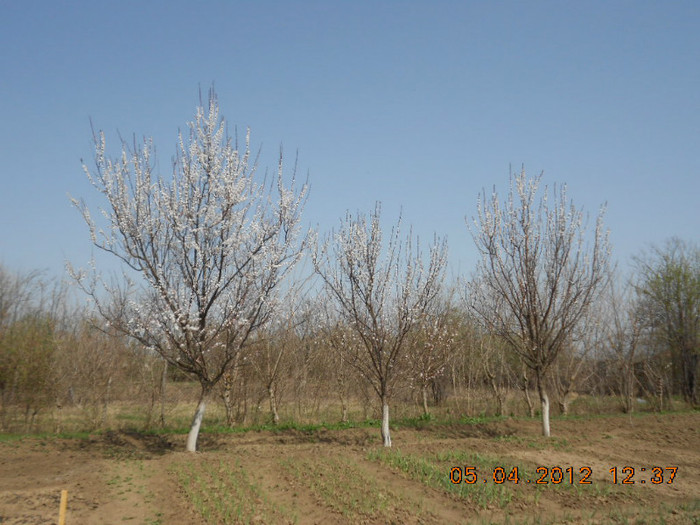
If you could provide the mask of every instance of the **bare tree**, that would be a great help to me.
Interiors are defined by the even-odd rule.
[[[570,403],[578,397],[577,386],[587,378],[591,370],[585,366],[587,363],[587,356],[592,346],[585,344],[580,344],[570,341],[563,348],[553,365],[551,371],[551,384],[555,390],[557,402],[559,409],[561,415],[568,415]]]
[[[531,378],[527,374],[528,369],[524,362],[521,362],[521,375],[519,376],[520,386],[523,392],[525,400],[527,405],[529,417],[534,418],[535,416],[535,407],[532,401],[530,394],[530,386]]]
[[[131,374],[120,374],[126,361],[127,349],[123,336],[120,338],[109,335],[95,328],[95,322],[87,317],[77,323],[71,332],[63,335],[60,344],[63,356],[70,356],[57,363],[55,367],[61,376],[64,388],[59,399],[61,405],[72,404],[77,406],[85,418],[85,422],[90,430],[104,428],[107,423],[107,413],[115,385],[124,384],[124,379],[129,375],[133,377],[142,372],[143,366],[132,367]],[[145,360],[133,361],[145,365]]]
[[[28,431],[35,426],[37,414],[55,401],[57,377],[55,362],[60,334],[70,323],[66,284],[42,277],[41,272],[10,272],[0,265],[0,430],[8,430],[16,412],[23,412],[23,431]]]
[[[4,429],[8,405],[14,405],[24,413],[24,432],[29,432],[34,425],[35,419],[41,408],[45,407],[53,397],[55,383],[52,364],[56,346],[53,319],[39,313],[26,315],[14,323],[0,336],[0,429]]]
[[[504,339],[534,373],[541,404],[543,436],[550,436],[549,401],[545,386],[546,373],[587,311],[591,303],[607,283],[610,252],[607,236],[603,229],[603,209],[598,216],[591,246],[584,240],[585,227],[583,213],[567,200],[565,185],[554,191],[554,204],[550,205],[546,186],[540,201],[536,200],[541,176],[529,180],[523,169],[519,175],[512,177],[507,201],[502,203],[495,190],[488,201],[485,191],[478,204],[478,216],[470,227],[474,241],[482,256],[476,275],[469,285],[470,307],[487,329]]]
[[[207,399],[251,335],[267,322],[274,309],[276,288],[301,256],[303,245],[300,239],[299,222],[307,188],[286,187],[283,181],[283,166],[280,154],[277,175],[269,186],[257,179],[257,160],[251,159],[249,131],[242,150],[228,137],[224,120],[220,118],[217,98],[212,89],[206,106],[201,100],[187,138],[179,135],[178,150],[170,177],[155,174],[155,150],[150,138],[131,147],[122,140],[120,157],[108,158],[104,133],[94,134],[96,168],[83,167],[90,182],[106,198],[108,205],[102,213],[108,222],[104,230],[92,217],[85,202],[73,200],[89,227],[92,241],[98,248],[117,257],[140,281],[128,280],[128,286],[111,286],[94,271],[90,279],[83,273],[72,272],[86,292],[92,296],[100,312],[114,327],[162,355],[166,361],[199,381],[202,389],[187,441],[187,450],[195,451]],[[105,302],[99,287],[104,287],[110,302]]]
[[[302,394],[308,380],[308,369],[315,357],[315,350],[313,346],[314,333],[319,327],[314,325],[315,305],[306,299],[301,288],[296,286],[289,289],[283,302],[285,306],[279,310],[277,316],[265,329],[258,334],[247,355],[247,362],[256,378],[262,385],[267,393],[272,423],[276,425],[280,422],[279,411],[280,398],[286,387],[291,381],[298,388],[297,393]],[[297,398],[299,407],[302,399]]]
[[[348,361],[354,360],[363,347],[356,332],[336,316],[332,317],[328,311],[330,306],[326,305],[324,309],[325,317],[323,337],[322,341],[332,350],[325,355],[325,368],[329,371],[328,378],[332,385],[333,391],[338,398],[341,406],[341,422],[346,423],[349,419],[348,415],[350,394],[350,384],[352,380],[357,378],[352,376],[358,372]]]
[[[686,402],[692,406],[698,405],[697,380],[700,362],[700,247],[675,238],[667,242],[665,247],[661,248],[654,247],[651,251],[636,258],[639,281],[636,288],[645,325],[659,343],[662,350],[669,350],[672,360],[674,377]]]
[[[597,301],[582,318],[563,347],[553,366],[552,383],[557,395],[557,401],[561,415],[568,415],[570,403],[578,397],[578,388],[589,381],[594,372],[590,358],[594,355],[596,350],[605,344],[607,339],[607,329],[604,317],[605,313],[603,301]]]
[[[498,338],[487,334],[482,334],[479,339],[481,361],[484,372],[495,397],[497,402],[496,415],[502,417],[505,413],[507,396],[511,389],[514,382],[515,373],[513,371],[504,347],[504,343]]]
[[[35,272],[26,274],[18,273],[12,273],[0,265],[0,431],[6,430],[9,424],[10,407],[16,405],[22,389],[22,377],[27,364],[31,363],[33,356],[26,356],[21,347],[26,336],[33,332],[32,328],[39,323],[23,323],[23,319],[30,319],[37,312],[32,302],[32,298],[40,288],[39,275]]]
[[[439,295],[443,281],[447,244],[436,237],[430,249],[429,263],[425,266],[421,252],[411,233],[403,240],[400,235],[401,220],[391,231],[387,246],[383,243],[380,216],[381,207],[378,203],[369,217],[359,214],[356,218],[348,213],[342,222],[340,231],[318,246],[312,256],[314,267],[325,283],[328,295],[335,303],[339,313],[361,341],[361,345],[347,345],[356,351],[347,356],[349,361],[371,384],[382,405],[382,423],[381,432],[384,446],[391,447],[389,420],[389,401],[403,347],[408,335]]]
[[[18,320],[29,312],[33,305],[32,300],[37,294],[41,287],[39,272],[32,272],[24,274],[20,273],[12,273],[0,264],[0,334],[10,325]]]
[[[294,323],[294,344],[292,348],[293,355],[290,359],[289,377],[293,386],[293,394],[296,402],[297,416],[303,420],[313,411],[318,415],[321,400],[326,396],[322,391],[323,379],[322,364],[319,359],[322,353],[322,347],[324,340],[323,331],[323,313],[318,296],[311,299],[305,297],[295,310],[298,321]]]
[[[459,311],[455,319],[456,339],[455,352],[448,364],[451,392],[454,398],[457,410],[471,417],[475,412],[475,393],[479,385],[483,383],[482,359],[480,343],[480,328],[466,311]]]
[[[277,425],[280,419],[279,414],[280,381],[285,362],[290,344],[287,338],[287,334],[278,333],[274,334],[268,334],[253,344],[250,361],[257,378],[261,383],[267,393],[272,424]]]
[[[248,357],[248,361],[255,375],[267,392],[272,423],[276,426],[280,420],[278,407],[283,378],[290,376],[290,360],[293,356],[295,348],[299,345],[295,330],[298,320],[296,314],[298,305],[293,300],[293,293],[288,298],[287,307],[264,331],[258,332],[258,336],[251,346]]]
[[[631,287],[626,287],[620,291],[611,285],[608,314],[607,339],[607,345],[612,355],[613,363],[615,364],[613,372],[614,388],[621,401],[622,407],[625,413],[631,413],[634,409],[635,394],[638,388],[635,370],[635,363],[640,360],[638,353],[642,343],[643,329],[636,302],[631,294]]]

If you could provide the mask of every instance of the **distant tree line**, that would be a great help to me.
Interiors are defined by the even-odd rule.
[[[67,288],[35,272],[22,273],[0,268],[0,432],[17,432],[105,429],[116,422],[107,415],[113,406],[131,404],[138,407],[139,425],[153,428],[167,423],[174,402],[194,401],[196,394],[190,389],[184,398],[179,388],[190,381],[154,351],[108,328],[94,311],[77,307]],[[556,413],[566,414],[579,397],[588,399],[585,411],[669,410],[675,398],[697,408],[699,263],[698,247],[674,238],[662,247],[655,247],[637,257],[636,270],[629,278],[613,278],[614,285],[598,298],[584,324],[564,345],[551,365],[545,386],[552,395]],[[267,326],[243,350],[213,394],[214,401],[225,408],[225,423],[232,426],[284,420],[311,421],[344,421],[381,417],[381,408],[371,383],[352,362],[366,351],[350,322],[328,308],[327,301],[307,297]],[[444,293],[427,314],[421,315],[394,362],[391,403],[397,414],[472,416],[481,415],[535,415],[539,411],[536,378],[502,337],[485,329],[458,294]]]

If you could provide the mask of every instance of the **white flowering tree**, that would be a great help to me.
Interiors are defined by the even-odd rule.
[[[507,201],[501,202],[495,190],[488,201],[485,194],[478,201],[478,215],[470,229],[476,245],[482,256],[475,277],[468,285],[469,304],[477,319],[492,333],[502,338],[534,373],[541,404],[543,436],[550,436],[549,399],[546,389],[546,374],[597,297],[608,283],[610,251],[608,236],[603,227],[603,210],[599,213],[591,241],[586,241],[583,212],[568,201],[565,186],[553,192],[554,202],[550,204],[546,186],[541,199],[537,199],[541,176],[529,179],[524,170],[512,178]]]
[[[251,157],[249,131],[242,149],[228,137],[225,122],[220,116],[217,98],[212,89],[206,104],[201,100],[187,135],[179,134],[178,148],[171,175],[156,175],[155,149],[150,139],[131,147],[122,140],[120,157],[108,158],[104,133],[94,134],[95,167],[82,166],[90,182],[106,198],[107,206],[101,212],[107,223],[94,221],[85,201],[72,200],[89,226],[92,242],[100,249],[117,257],[130,270],[126,285],[112,286],[97,273],[73,272],[85,291],[93,297],[101,314],[115,328],[159,353],[164,359],[198,381],[202,389],[187,441],[187,450],[195,451],[207,399],[253,334],[267,322],[275,309],[278,286],[301,256],[305,241],[298,223],[308,187],[285,186],[281,154],[276,176],[268,186],[257,175],[257,161]]]
[[[443,281],[447,247],[445,241],[435,238],[426,265],[417,242],[410,231],[404,240],[400,234],[401,221],[393,228],[385,246],[380,223],[380,206],[378,203],[370,216],[346,214],[338,232],[330,235],[324,242],[318,245],[312,256],[314,268],[323,279],[329,299],[334,303],[339,315],[355,334],[359,344],[345,345],[340,350],[347,350],[348,360],[372,386],[382,405],[382,418],[381,433],[384,446],[390,447],[389,406],[390,395],[408,335],[418,324],[426,312],[439,296]]]

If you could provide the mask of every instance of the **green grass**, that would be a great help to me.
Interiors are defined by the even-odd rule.
[[[308,423],[288,421],[278,425],[264,424],[231,427],[223,424],[218,414],[210,414],[205,420],[201,433],[212,435],[241,434],[251,432],[269,432],[282,434],[286,432],[299,432],[313,437],[315,433],[323,431],[336,431],[352,429],[380,428],[382,420],[376,419],[353,420],[346,422],[330,422]],[[436,429],[458,425],[479,425],[509,419],[515,422],[530,419],[526,417],[509,418],[496,416],[486,416],[472,417],[442,414],[438,415],[397,418],[392,420],[391,429]],[[132,412],[120,413],[114,416],[115,419],[128,424],[119,426],[121,430],[137,432],[144,435],[180,435],[187,434],[189,430],[189,411],[181,409],[177,417],[169,417],[170,424],[163,428],[145,428],[139,424],[140,416]],[[0,444],[21,440],[26,437],[61,439],[85,439],[106,433],[107,429],[90,431],[78,430],[56,433],[49,432],[31,433],[0,433]],[[553,437],[547,440],[529,439],[529,447],[537,449],[544,449],[550,447],[566,450],[569,444],[564,440]],[[593,414],[585,416],[575,415],[563,417],[557,416],[551,419],[575,420],[628,417],[620,414]],[[681,411],[660,413],[650,412],[635,412],[630,417],[641,418],[680,413],[692,412],[692,410],[679,410]],[[510,439],[525,439],[509,436],[494,438],[506,441]]]
[[[513,498],[513,491],[507,482],[500,484],[492,483],[483,483],[484,473],[490,472],[497,464],[504,464],[495,460],[490,460],[478,454],[469,454],[448,451],[428,456],[421,456],[403,453],[399,450],[393,449],[369,451],[367,458],[398,469],[407,474],[409,478],[419,481],[431,487],[439,489],[469,501],[483,508],[493,505],[503,509]],[[450,465],[467,465],[476,467],[477,475],[477,482],[473,484],[459,483],[453,483],[450,477]]]
[[[597,481],[587,484],[577,483],[581,473],[574,473],[576,483],[569,483],[565,477],[558,483],[553,483],[548,475],[546,484],[535,483],[541,475],[537,470],[537,465],[527,462],[516,462],[506,457],[499,457],[453,450],[427,451],[420,454],[404,453],[397,449],[370,450],[368,458],[402,471],[410,478],[470,502],[483,509],[494,507],[506,509],[512,501],[518,500],[528,504],[538,504],[543,496],[551,495],[556,500],[560,494],[566,494],[580,502],[593,502],[601,498],[605,498],[614,493],[630,501],[638,500],[639,495],[625,487]],[[455,466],[459,469],[451,477],[451,471]],[[567,466],[562,464],[561,468],[565,470]]]
[[[351,458],[334,456],[330,457],[318,457],[313,460],[291,456],[278,461],[281,469],[292,480],[293,486],[301,486],[313,494],[316,500],[332,511],[341,514],[353,523],[359,523],[369,520],[390,523],[404,514],[414,516],[423,514],[423,510],[418,502],[408,500],[395,490],[384,484],[380,484],[376,479],[357,465]]]
[[[221,460],[203,460],[199,461],[185,460],[170,468],[195,511],[208,523],[215,524],[286,523],[290,518],[290,513],[280,506],[271,502],[267,494],[255,483],[250,478],[247,472],[238,461],[230,465]],[[297,520],[292,515],[292,523]]]
[[[244,426],[238,426],[230,427],[226,425],[220,425],[204,426],[202,432],[225,434],[234,434],[252,432],[263,432],[282,433],[290,431],[296,431],[309,434],[322,430],[342,430],[358,428],[380,428],[381,420],[365,420],[363,421],[347,422],[327,423],[323,422],[315,424],[311,423],[300,423],[292,421],[283,423],[277,425],[271,424],[264,424]],[[190,429],[187,429],[183,432],[185,433]]]
[[[304,423],[289,421],[276,425],[270,423],[244,426],[229,426],[221,423],[219,418],[209,416],[210,423],[206,425],[207,417],[200,434],[218,435],[241,434],[252,432],[268,432],[279,434],[298,432],[313,438],[316,433],[324,431],[339,431],[353,429],[381,428],[381,419],[370,419],[341,422]],[[118,429],[129,432],[134,432],[144,435],[183,435],[189,433],[189,420],[184,417],[171,417],[169,425],[163,428],[146,428],[141,425],[142,416],[133,412],[115,414],[114,419],[121,422]],[[438,418],[430,416],[395,418],[391,423],[391,429],[414,429],[437,428],[450,425],[476,425],[504,419],[500,417],[456,418]],[[7,443],[24,439],[24,437],[62,439],[86,439],[109,432],[109,428],[102,430],[63,432],[58,434],[49,432],[33,433],[0,433],[0,443]]]
[[[230,426],[216,423],[202,426],[201,432],[211,434],[241,434],[251,432],[263,432],[282,433],[293,431],[304,433],[311,435],[316,432],[368,428],[381,428],[381,419],[368,419],[355,421],[340,422],[303,423],[292,421],[285,422],[275,425],[270,423],[244,426]],[[500,416],[468,418],[464,416],[452,419],[437,419],[430,417],[421,416],[396,419],[391,421],[391,429],[411,429],[430,428],[457,424],[466,425],[476,425],[508,419]],[[170,427],[165,428],[144,430],[140,433],[157,435],[182,434],[189,432],[189,427]]]

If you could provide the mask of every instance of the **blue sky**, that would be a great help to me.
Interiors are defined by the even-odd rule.
[[[567,183],[571,199],[593,215],[604,201],[615,257],[625,269],[632,254],[672,236],[699,241],[700,221],[700,1],[599,1],[457,2],[361,1],[101,2],[0,2],[0,262],[13,269],[43,269],[60,276],[66,260],[83,266],[92,252],[86,227],[66,194],[100,204],[81,169],[81,160],[92,157],[90,121],[117,147],[117,134],[154,137],[163,171],[168,172],[178,129],[193,117],[200,85],[204,91],[214,82],[229,127],[251,128],[254,146],[262,146],[262,164],[273,169],[281,143],[290,162],[298,150],[301,175],[309,175],[311,190],[304,221],[324,231],[337,226],[345,211],[369,211],[379,199],[388,224],[400,213],[425,241],[436,232],[449,238],[451,273],[470,273],[477,257],[463,218],[473,216],[481,188],[507,191],[509,166],[543,174],[545,184]]]

